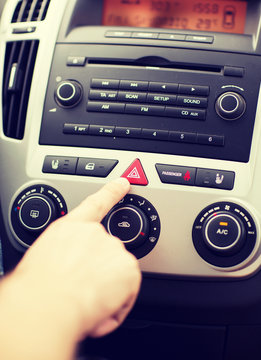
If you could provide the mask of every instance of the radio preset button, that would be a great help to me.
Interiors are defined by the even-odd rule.
[[[115,136],[122,137],[140,137],[141,133],[141,128],[122,127],[116,127],[115,132]]]
[[[79,124],[72,124],[66,123],[65,125],[64,123],[63,132],[65,134],[70,134],[83,135],[88,135],[89,125]]]
[[[224,136],[214,135],[202,134],[198,134],[197,137],[197,142],[200,144],[214,145],[219,146],[224,146],[225,140]]]
[[[114,136],[115,126],[104,126],[94,125],[90,125],[89,130],[89,134],[92,135],[112,136]]]
[[[165,130],[147,129],[142,129],[142,133],[141,134],[142,138],[152,139],[157,140],[168,140],[169,134],[169,132]]]
[[[172,141],[176,142],[191,143],[196,143],[197,139],[197,135],[196,133],[188,132],[170,131],[169,134],[169,140]]]

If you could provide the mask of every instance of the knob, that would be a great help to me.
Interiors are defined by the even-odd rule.
[[[218,202],[208,206],[199,213],[193,225],[192,235],[194,247],[200,256],[207,262],[221,268],[240,267],[245,263],[247,259],[251,259],[256,247],[257,235],[255,223],[253,218],[247,210],[238,204],[231,202]]]
[[[67,212],[67,206],[61,194],[55,189],[46,185],[34,185],[23,190],[16,198],[11,209],[11,227],[16,241],[15,244],[16,247],[18,242],[24,248],[28,248],[45,229],[51,222],[60,217],[64,216]]]
[[[83,89],[82,91],[82,86],[77,81],[71,80],[66,80],[59,83],[55,92],[55,99],[59,106],[70,108],[76,106],[80,101],[82,97]]]
[[[148,219],[142,210],[132,205],[128,205],[126,206],[117,208],[112,211],[108,218],[107,223],[107,229],[110,234],[119,237],[128,248],[137,247],[141,245],[148,237],[149,231],[149,223]]]
[[[212,251],[217,252],[224,254],[233,254],[239,251],[244,244],[245,240],[245,230],[244,225],[240,219],[235,214],[231,214],[224,212],[219,212],[221,213],[216,213],[208,218],[207,219],[203,227],[203,234],[204,240],[206,244]]]
[[[149,201],[142,197],[137,195],[126,195],[117,205],[112,208],[102,222],[109,233],[119,238],[124,244],[127,249],[134,254],[138,259],[150,253],[156,245],[160,234],[160,221],[159,216],[155,208]]]
[[[216,102],[216,106],[215,106],[217,114],[222,118],[226,120],[235,120],[241,117],[244,113],[246,109],[246,103],[243,97],[239,94],[235,92],[226,92],[219,96],[219,97]]]
[[[52,200],[46,196],[41,194],[36,195],[32,195],[28,197],[21,203],[20,208],[18,219],[19,219],[20,223],[26,230],[33,231],[41,231],[50,224],[53,220],[57,218],[55,206]]]

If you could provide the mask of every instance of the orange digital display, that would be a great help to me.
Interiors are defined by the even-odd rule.
[[[104,0],[103,17],[103,25],[110,26],[150,27],[157,28],[185,29],[189,30],[206,31],[223,32],[243,34],[245,26],[247,7],[247,1],[235,0],[182,0],[178,1],[162,0]]]

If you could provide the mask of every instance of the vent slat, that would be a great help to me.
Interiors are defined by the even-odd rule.
[[[6,52],[3,88],[3,124],[4,134],[8,137],[19,139],[23,139],[26,117],[27,109],[31,86],[34,68],[39,42],[37,41],[20,41],[7,44]]]
[[[26,66],[23,81],[23,86],[21,92],[20,104],[17,122],[16,138],[20,138],[24,131],[27,108],[30,92],[30,88],[32,87],[27,85],[31,84],[34,68],[37,51],[38,47],[38,43],[34,41],[32,41],[28,50],[28,54],[26,54],[27,63]]]
[[[19,1],[15,9],[12,20],[12,23],[26,22],[37,21],[43,21],[45,18],[49,7],[50,1],[51,0],[23,0]]]

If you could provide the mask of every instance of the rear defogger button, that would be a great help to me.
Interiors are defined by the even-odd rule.
[[[156,169],[161,180],[161,182],[170,184],[189,185],[194,185],[195,183],[196,172],[196,168],[182,166],[170,165],[160,164],[156,164]]]

